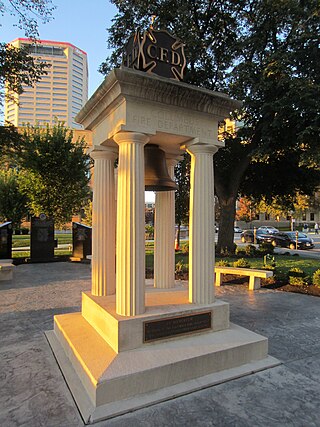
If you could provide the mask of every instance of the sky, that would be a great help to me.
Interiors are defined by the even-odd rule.
[[[51,22],[39,25],[39,39],[68,42],[85,51],[87,54],[89,70],[89,97],[93,94],[103,80],[104,76],[97,71],[100,65],[111,52],[107,48],[107,40],[108,34],[106,29],[111,26],[111,20],[115,15],[117,11],[116,7],[107,0],[53,0],[52,3],[57,7],[53,12],[54,19]],[[13,25],[17,21],[14,17],[6,16],[4,18],[0,16],[0,42],[9,42],[19,37],[25,37],[24,32]]]

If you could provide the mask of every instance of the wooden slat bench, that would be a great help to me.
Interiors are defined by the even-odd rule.
[[[14,265],[9,262],[4,262],[0,261],[0,281],[11,280],[12,280],[13,276],[13,271]]]
[[[216,266],[215,269],[215,286],[221,286],[222,278],[223,275],[232,275],[249,276],[249,290],[253,290],[261,288],[261,278],[268,278],[273,276],[273,271],[255,269],[245,268],[228,267]]]

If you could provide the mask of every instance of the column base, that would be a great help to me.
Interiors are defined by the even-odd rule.
[[[47,333],[49,342],[82,415],[86,423],[92,423],[160,402],[172,398],[279,364],[277,360],[267,356],[268,343],[266,338],[235,325],[229,325],[228,304],[220,301],[207,306],[199,306],[182,302],[188,299],[187,291],[153,291],[146,294],[146,314],[128,318],[116,315],[114,297],[93,297],[89,294],[83,295],[83,312],[55,316],[54,330]],[[181,322],[188,328],[188,316],[197,316],[201,313],[212,318],[211,329],[189,332],[179,336],[171,336],[151,341],[163,332],[163,320],[166,324],[165,333],[176,332]],[[145,331],[152,322],[154,326],[151,335]]]

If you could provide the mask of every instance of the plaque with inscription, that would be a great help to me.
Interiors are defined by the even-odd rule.
[[[211,316],[212,314],[210,310],[209,312],[205,312],[180,316],[158,320],[148,321],[150,322],[144,322],[144,342],[148,342],[180,335],[188,334],[195,332],[211,329]]]

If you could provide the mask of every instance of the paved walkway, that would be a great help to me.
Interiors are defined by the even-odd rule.
[[[269,354],[281,360],[283,364],[275,368],[225,383],[107,421],[101,422],[95,426],[122,427],[155,427],[159,426],[204,427],[210,426],[227,427],[279,427],[320,427],[320,298],[269,290],[249,292],[246,285],[224,286],[217,290],[217,296],[230,303],[231,321],[261,334],[269,337]],[[90,266],[74,263],[24,264],[16,267],[14,282],[0,282],[0,427],[28,426],[67,427],[83,426],[83,423],[46,340],[44,332],[53,328],[53,314],[79,311],[81,291],[90,289]]]

